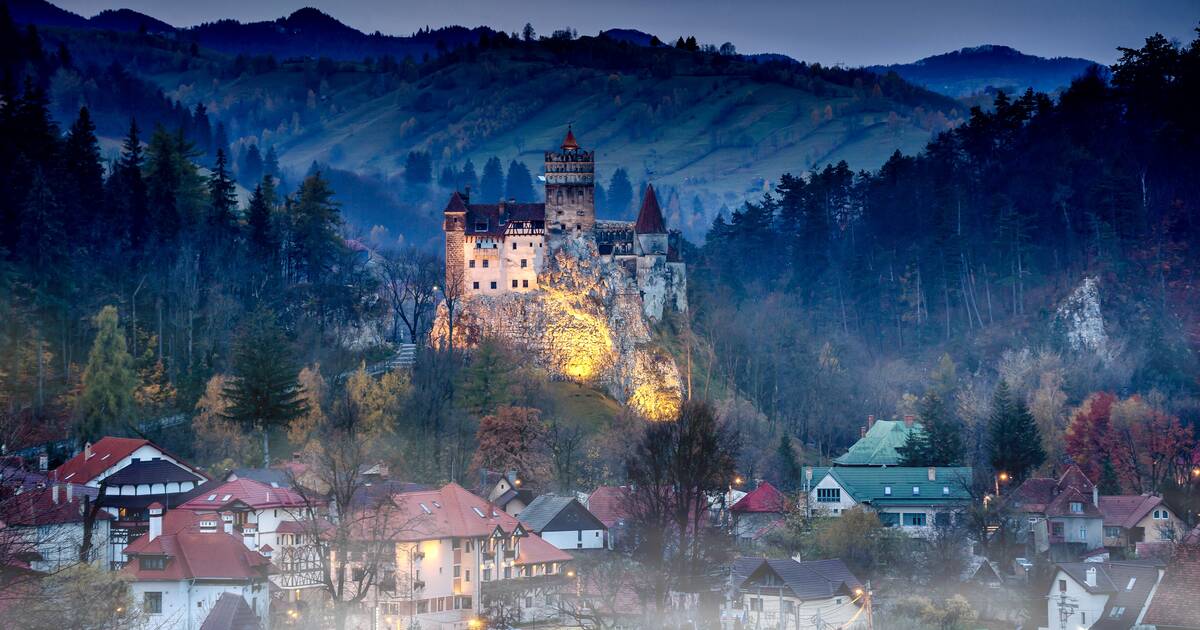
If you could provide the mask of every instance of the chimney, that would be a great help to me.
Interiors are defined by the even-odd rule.
[[[936,481],[937,473],[937,469],[934,467],[928,467],[927,472],[928,481]]]
[[[860,426],[860,438],[865,438],[867,431],[867,427],[865,426]]]
[[[910,414],[906,414],[904,417],[904,423],[907,428],[913,428],[915,421],[915,415]]]
[[[1093,505],[1098,508],[1098,487],[1093,484],[1092,493]]]
[[[868,430],[872,429],[875,422],[875,415],[872,414],[868,416],[868,426],[867,424]]]
[[[1088,587],[1097,587],[1097,569],[1094,567],[1089,567],[1086,571],[1086,576],[1085,580]]]
[[[68,504],[73,502],[73,484],[67,482],[66,487],[66,501]]]
[[[89,440],[89,442],[85,443],[84,451],[85,461],[91,459],[93,455],[92,448],[92,444]]]
[[[149,518],[148,540],[152,541],[162,535],[163,506],[157,501],[148,506]]]
[[[56,482],[52,486],[52,504],[58,505],[59,501],[59,486]]]

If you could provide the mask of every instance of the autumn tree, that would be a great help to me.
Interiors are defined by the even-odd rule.
[[[477,448],[471,466],[475,470],[494,470],[498,471],[517,470],[522,477],[536,483],[544,483],[550,477],[550,459],[547,453],[548,430],[540,418],[540,411],[536,409],[503,405],[498,408],[494,414],[483,417],[476,433]]]
[[[112,306],[105,306],[93,319],[97,332],[82,379],[83,389],[79,405],[79,420],[77,432],[80,441],[94,441],[132,421],[136,406],[134,397],[137,381],[132,359],[126,348],[125,338],[119,327],[117,309]]]
[[[208,380],[204,393],[196,403],[192,424],[194,439],[194,452],[198,460],[207,464],[215,476],[220,476],[236,467],[254,465],[262,460],[261,446],[246,433],[243,427],[229,420],[226,416],[230,404],[224,393],[229,384],[229,377],[218,373]]]
[[[1113,405],[1117,402],[1116,396],[1107,392],[1099,392],[1089,395],[1073,414],[1064,436],[1066,452],[1090,480],[1099,478],[1101,463],[1107,458],[1111,445],[1110,418]]]

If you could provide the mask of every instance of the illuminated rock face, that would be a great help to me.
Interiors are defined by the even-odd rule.
[[[516,348],[530,364],[545,368],[551,376],[600,387],[652,420],[673,419],[680,404],[682,386],[677,367],[669,354],[651,342],[651,333],[636,280],[609,259],[599,256],[591,238],[567,238],[556,248],[538,279],[539,290],[522,293],[505,293],[493,296],[473,295],[460,308],[462,315],[455,326],[456,347],[471,347],[487,336],[504,339]],[[434,338],[444,338],[447,329],[445,308],[440,307],[433,331]]]

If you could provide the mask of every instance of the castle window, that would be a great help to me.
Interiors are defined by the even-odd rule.
[[[512,288],[518,288],[518,282],[515,278],[513,281],[512,279]]]
[[[526,268],[527,266],[527,259],[521,259],[520,262],[520,267],[522,268]]]
[[[476,262],[474,259],[470,259],[468,263],[469,268],[475,268],[476,266]]]
[[[490,288],[494,290],[495,289],[497,288],[497,284],[495,281],[491,281],[493,282],[490,282]]]
[[[473,289],[478,290],[479,288],[479,282],[473,282]]]
[[[529,284],[529,282],[526,278],[526,280],[522,280],[522,284],[523,288],[528,288]]]
[[[517,243],[514,241],[512,244],[512,249],[515,250],[517,249]]]
[[[489,266],[489,260],[485,259],[482,262],[483,269],[484,268],[488,268]]]
[[[485,220],[481,221],[475,221],[475,232],[486,232],[488,229],[488,222]]]
[[[557,201],[559,204],[563,203],[564,199],[563,193],[562,189],[557,192]]]

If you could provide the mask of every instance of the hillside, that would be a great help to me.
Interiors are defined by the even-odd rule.
[[[895,72],[906,80],[951,97],[969,96],[991,88],[1022,92],[1029,88],[1042,92],[1051,93],[1066,86],[1096,62],[1085,59],[1065,57],[1047,58],[1025,54],[1010,47],[997,45],[984,45],[927,57],[912,63],[872,67],[867,69],[880,73]]]

